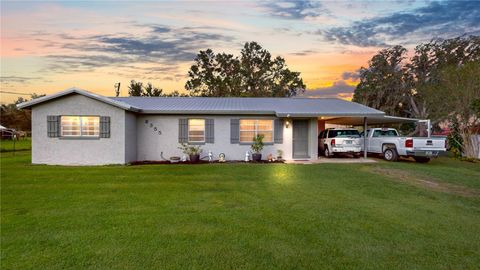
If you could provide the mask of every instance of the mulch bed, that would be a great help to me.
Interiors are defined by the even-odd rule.
[[[247,162],[239,160],[231,160],[224,162],[219,162],[218,160],[211,162],[205,160],[201,160],[197,162],[183,161],[176,162],[172,162],[168,160],[161,161],[153,160],[147,160],[143,161],[135,161],[130,163],[129,165],[141,165],[162,164],[173,164],[171,165],[180,164],[200,165],[203,164],[218,164],[216,163],[223,164],[241,163],[262,164],[269,164],[280,163],[284,163],[284,161],[277,161],[279,160],[273,161],[263,160],[258,162],[254,161]]]

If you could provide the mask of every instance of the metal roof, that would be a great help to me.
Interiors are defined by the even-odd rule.
[[[339,99],[325,98],[243,98],[221,97],[107,97],[96,94],[77,88],[72,88],[50,95],[28,101],[17,105],[18,108],[29,108],[41,103],[72,94],[79,94],[123,109],[140,113],[155,114],[228,114],[251,115],[275,115],[278,117],[299,117],[334,116],[342,117],[355,116],[383,116],[384,112],[356,103]]]
[[[313,117],[321,115],[324,116],[375,116],[384,115],[384,112],[356,103],[339,99],[325,98],[254,98],[208,97],[113,97],[110,99],[128,104],[134,107],[141,109],[141,113],[164,114],[250,114],[268,114],[275,115],[279,117]]]

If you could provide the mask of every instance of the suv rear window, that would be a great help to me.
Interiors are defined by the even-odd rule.
[[[357,138],[361,136],[357,130],[329,130],[328,136],[329,138],[342,137],[353,137]]]

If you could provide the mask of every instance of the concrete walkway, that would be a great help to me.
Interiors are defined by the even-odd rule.
[[[356,163],[377,163],[378,161],[374,159],[370,158],[365,159],[363,158],[331,158],[319,157],[318,160],[310,161],[312,160],[298,160],[286,161],[286,163],[291,164],[321,164],[326,163],[324,164],[330,163],[343,164]]]

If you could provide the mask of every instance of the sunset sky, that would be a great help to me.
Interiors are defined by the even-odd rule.
[[[231,1],[221,2],[199,1],[156,2],[122,1],[49,2],[1,1],[1,103],[10,102],[17,99],[18,95],[4,92],[27,93],[52,93],[74,86],[108,96],[114,95],[114,83],[121,82],[121,94],[126,96],[128,82],[133,79],[145,82],[150,82],[166,91],[178,90],[183,92],[188,70],[197,52],[209,48],[217,52],[229,52],[237,55],[246,41],[257,41],[274,55],[279,55],[285,58],[290,69],[300,72],[307,86],[309,96],[350,98],[358,77],[356,70],[365,65],[375,52],[388,46],[400,44],[412,49],[417,44],[437,37],[446,38],[467,34],[480,34],[480,2],[472,1],[461,2],[381,1],[364,2],[336,1],[329,2],[287,1],[277,2]]]

